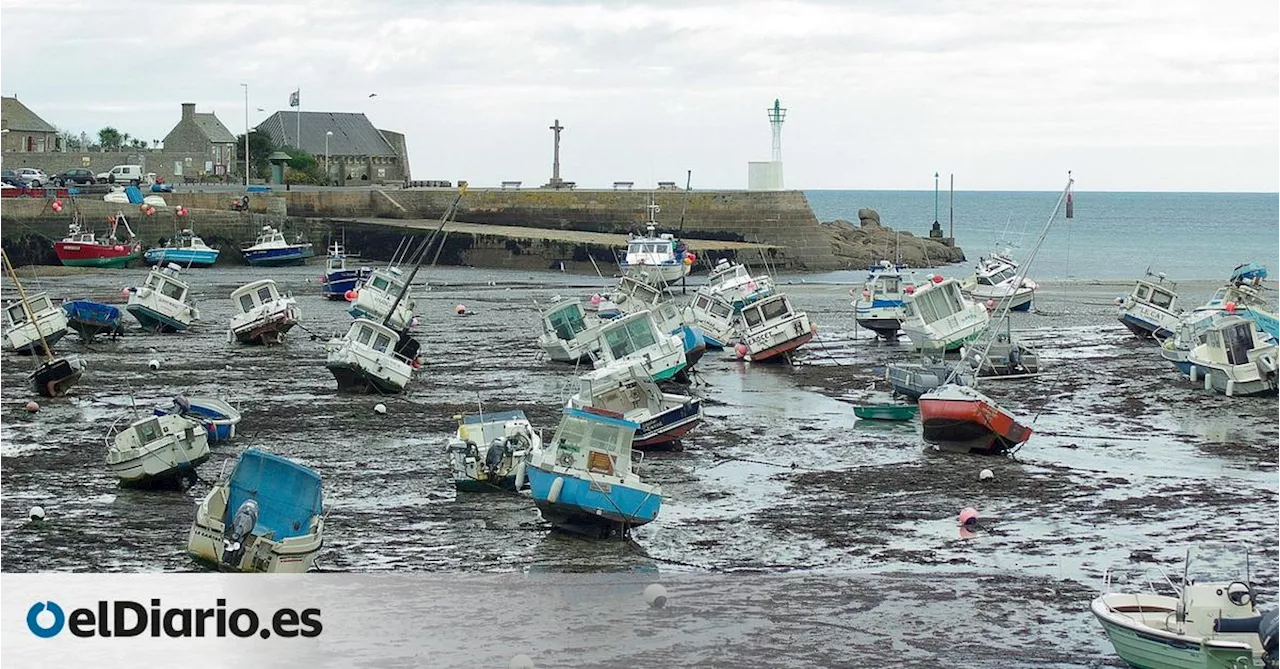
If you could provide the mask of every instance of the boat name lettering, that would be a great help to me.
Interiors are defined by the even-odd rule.
[[[611,485],[607,483],[592,481],[589,485],[589,490],[607,494],[611,492]]]
[[[147,603],[129,600],[99,600],[91,607],[64,608],[55,601],[37,601],[30,606],[26,618],[28,628],[36,637],[49,638],[59,635],[65,628],[72,636],[84,638],[135,637],[142,636],[180,638],[226,637],[230,636],[243,638],[298,637],[318,637],[323,629],[320,608],[279,608],[262,616],[252,608],[230,608],[224,598],[216,599],[215,606],[208,608],[165,607],[159,598],[153,598]]]

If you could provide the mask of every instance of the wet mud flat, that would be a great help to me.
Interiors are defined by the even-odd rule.
[[[1196,547],[1192,575],[1232,580],[1243,576],[1243,548],[1252,549],[1253,578],[1263,594],[1277,590],[1277,398],[1225,398],[1183,381],[1150,342],[1137,341],[1115,319],[1111,299],[1124,288],[1070,284],[1042,288],[1034,313],[1013,315],[1013,328],[1039,350],[1046,371],[1035,380],[983,382],[981,389],[1029,422],[1036,435],[1011,459],[936,453],[920,439],[918,423],[888,424],[854,419],[852,404],[890,401],[884,365],[916,358],[907,344],[878,342],[855,326],[846,286],[818,285],[783,277],[780,284],[819,326],[818,336],[787,365],[746,364],[718,351],[704,356],[690,391],[705,397],[706,421],[675,450],[646,455],[641,474],[663,485],[664,505],[657,521],[635,531],[630,542],[593,542],[552,533],[525,496],[455,493],[443,452],[457,413],[521,408],[549,439],[574,379],[574,367],[546,361],[533,343],[539,328],[535,305],[559,294],[591,295],[603,282],[554,273],[438,267],[415,292],[427,364],[403,397],[338,395],[320,344],[350,323],[345,304],[320,299],[317,266],[300,268],[195,270],[188,273],[201,318],[187,333],[154,336],[132,328],[123,338],[84,345],[70,334],[57,350],[82,354],[90,368],[70,398],[43,401],[40,413],[26,414],[25,357],[3,355],[1,558],[6,571],[195,571],[183,550],[197,500],[244,447],[263,448],[298,460],[322,473],[329,512],[321,569],[356,572],[637,572],[661,579],[705,575],[742,576],[743,597],[775,617],[868,628],[859,661],[945,661],[949,666],[1008,666],[1009,657],[1057,666],[1120,666],[1087,607],[1108,568],[1137,590],[1178,569],[1186,547]],[[245,414],[235,441],[218,443],[191,491],[164,493],[121,490],[105,470],[105,434],[120,415],[170,405],[175,394],[212,394],[226,392]],[[298,298],[302,321],[282,347],[247,347],[226,342],[231,289],[268,275]],[[121,288],[142,282],[146,270],[44,277],[38,283],[54,297],[119,300]],[[898,615],[955,620],[955,629],[873,629],[878,619],[833,605],[875,598]],[[825,666],[834,660],[818,648],[843,634],[834,628],[830,635],[796,635],[795,666]],[[980,510],[984,529],[962,538],[955,516],[966,505]],[[762,573],[797,577],[782,591],[750,578]],[[1202,303],[1214,287],[1183,288],[1186,304]],[[26,522],[27,508],[39,504],[50,516],[40,527]],[[810,607],[779,608],[767,603],[783,595]],[[1198,549],[1207,543],[1239,545],[1240,551]],[[667,656],[671,661],[700,657],[688,648]],[[474,316],[455,316],[456,304],[465,304]],[[984,467],[996,477],[978,481]]]

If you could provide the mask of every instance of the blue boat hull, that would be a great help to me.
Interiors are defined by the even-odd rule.
[[[116,307],[87,300],[75,300],[63,304],[62,308],[68,319],[68,326],[73,330],[83,339],[90,342],[97,334],[109,334],[114,335],[123,333],[122,316],[120,310]]]
[[[145,261],[150,265],[173,262],[182,266],[195,267],[205,267],[212,266],[217,260],[219,253],[218,249],[201,250],[164,248],[149,249],[145,254]]]
[[[1127,313],[1120,317],[1121,322],[1135,334],[1144,337],[1154,337],[1162,340],[1175,334],[1166,328],[1165,328]]]
[[[613,532],[623,533],[627,528],[645,524],[655,519],[661,506],[661,496],[619,484],[597,485],[586,479],[552,472],[530,465],[527,472],[532,498],[546,520],[558,528],[567,531],[595,536],[607,536]],[[554,503],[548,499],[553,483],[556,479],[563,479],[562,487]]]
[[[327,274],[322,281],[321,291],[323,296],[332,300],[338,300],[345,299],[345,293],[356,288],[365,275],[358,270],[343,270]]]
[[[289,246],[285,247],[259,250],[245,250],[243,254],[248,264],[256,266],[283,266],[301,264],[305,263],[306,258],[313,257],[311,246]]]
[[[1028,312],[1031,310],[1033,300],[1028,300],[1030,301],[1011,307],[1010,311]]]
[[[678,334],[681,338],[683,343],[686,356],[686,363],[687,368],[692,368],[703,355],[709,345],[705,336],[700,329],[692,327],[687,324],[671,334]]]

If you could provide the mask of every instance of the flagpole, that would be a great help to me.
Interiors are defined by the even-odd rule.
[[[295,148],[301,151],[300,126],[300,114],[301,110],[300,95],[300,86],[297,86],[296,92],[298,103],[296,115],[296,129],[295,139],[296,143]]]

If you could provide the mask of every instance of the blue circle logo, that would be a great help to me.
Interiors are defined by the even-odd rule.
[[[26,620],[28,627],[33,634],[41,638],[50,638],[58,634],[63,628],[65,621],[65,615],[60,606],[53,601],[37,602],[30,607]],[[39,615],[46,610],[53,616],[52,624],[46,627],[40,624]]]

